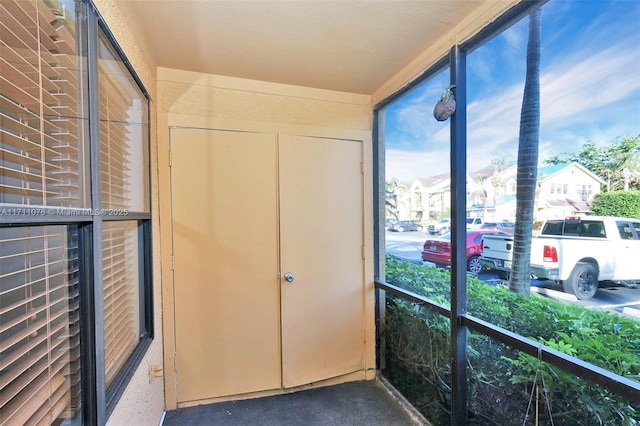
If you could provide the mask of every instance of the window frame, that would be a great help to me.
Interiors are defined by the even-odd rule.
[[[65,207],[27,206],[31,213],[27,215],[12,212],[12,204],[1,204],[4,209],[0,228],[58,225],[77,228],[80,305],[80,349],[81,413],[82,423],[88,425],[105,424],[143,358],[154,338],[153,284],[152,263],[152,224],[153,206],[151,194],[152,179],[151,156],[151,118],[150,95],[92,1],[84,0],[76,3],[76,57],[83,63],[85,74],[78,72],[78,82],[86,96],[78,107],[83,113],[82,118],[87,119],[88,141],[83,141],[89,152],[84,170],[88,172],[83,179],[83,188],[90,187],[90,208]],[[148,185],[145,192],[148,202],[148,211],[134,211],[122,216],[111,216],[91,215],[92,210],[102,208],[100,162],[100,114],[98,82],[98,46],[100,30],[104,35],[103,40],[109,44],[117,54],[117,58],[126,68],[146,105],[146,121],[147,131],[142,142],[147,153],[148,162],[144,166]],[[136,221],[138,228],[138,241],[137,248],[139,269],[138,278],[140,329],[138,343],[107,389],[105,385],[105,374],[103,312],[104,306],[102,286],[103,273],[101,253],[103,241],[102,230],[105,221]]]
[[[104,424],[114,409],[145,354],[154,337],[153,321],[152,258],[151,226],[152,204],[149,202],[149,212],[130,212],[125,216],[93,216],[92,240],[94,252],[103,248],[103,222],[115,220],[138,221],[139,236],[138,241],[138,253],[141,258],[140,271],[140,301],[141,327],[142,331],[140,341],[107,389],[105,381],[104,329],[101,325],[104,321],[104,297],[101,285],[93,286],[93,314],[91,318],[95,321],[89,329],[95,344],[93,356],[89,361],[95,364],[91,366],[99,373],[92,388],[97,404],[86,410],[87,424]],[[150,121],[151,123],[150,96],[111,31],[93,3],[89,0],[84,0],[88,9],[87,17],[89,92],[89,127],[90,155],[92,159],[100,158],[101,154],[98,67],[99,36],[101,31],[130,74],[147,103],[147,122],[150,129],[147,133],[146,148],[149,156],[151,152]],[[102,208],[101,173],[100,161],[90,163],[91,187],[91,203],[93,208]],[[94,256],[93,270],[93,283],[103,283],[103,264],[100,256]],[[150,163],[147,173],[148,182],[152,182]],[[151,185],[149,185],[149,199],[151,199]]]

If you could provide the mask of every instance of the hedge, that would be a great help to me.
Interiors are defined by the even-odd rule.
[[[480,334],[470,332],[468,339],[468,423],[474,425],[501,425],[545,424],[564,425],[640,425],[640,406],[590,383]],[[588,309],[534,296],[520,296],[501,286],[492,286],[474,277],[468,277],[467,310],[470,314],[633,380],[640,381],[640,322],[609,312]],[[385,318],[385,367],[382,373],[435,425],[448,425],[450,420],[450,396],[451,369],[449,319],[408,302],[388,297]],[[397,260],[392,256],[387,256],[386,281],[444,304],[449,305],[450,273],[446,270],[427,267]]]
[[[596,215],[609,216],[615,216],[640,219],[640,191],[615,191],[596,194],[592,202],[591,209],[592,213]]]

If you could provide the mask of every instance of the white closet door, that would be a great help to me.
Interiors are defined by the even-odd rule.
[[[281,274],[291,273],[293,281],[282,280],[282,347],[284,387],[292,387],[338,376],[364,369],[364,307],[362,246],[363,242],[362,142],[297,136],[279,135],[279,159],[281,250]]]
[[[210,130],[172,129],[171,134],[171,195],[173,236],[177,399],[181,402],[281,388],[279,284],[278,277],[278,242],[276,150],[276,135]]]

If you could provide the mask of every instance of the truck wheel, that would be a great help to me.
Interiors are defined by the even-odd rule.
[[[596,268],[592,264],[580,262],[582,263],[577,263],[567,280],[563,282],[563,288],[565,292],[573,294],[580,300],[587,300],[592,298],[596,294],[598,287],[598,276]]]
[[[468,260],[467,265],[467,270],[472,273],[472,274],[477,275],[482,271],[482,265],[479,260],[479,256],[473,256]]]

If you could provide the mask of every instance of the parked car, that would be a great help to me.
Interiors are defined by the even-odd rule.
[[[467,230],[475,229],[479,229],[482,225],[484,223],[482,218],[480,217],[470,217],[466,218],[466,226]]]
[[[506,221],[500,222],[486,222],[481,225],[479,229],[484,229],[499,230],[507,232],[513,234],[515,227],[515,223]]]
[[[392,224],[397,223],[397,219],[385,219],[385,230],[389,230],[389,229]]]
[[[428,233],[432,235],[439,234],[443,234],[450,231],[451,219],[449,218],[444,218],[433,224],[428,225],[427,229]]]
[[[451,265],[451,232],[434,239],[427,239],[423,246],[423,250],[421,254],[422,260],[436,264],[436,266],[447,267]],[[481,272],[483,268],[479,261],[482,248],[482,240],[484,235],[495,235],[512,236],[508,233],[503,231],[483,229],[485,230],[473,230],[467,231],[466,246],[466,250],[467,270],[473,274],[477,274]]]
[[[422,225],[416,223],[411,221],[399,221],[391,224],[388,229],[390,231],[402,232],[407,231],[417,231],[419,232],[423,230]]]

